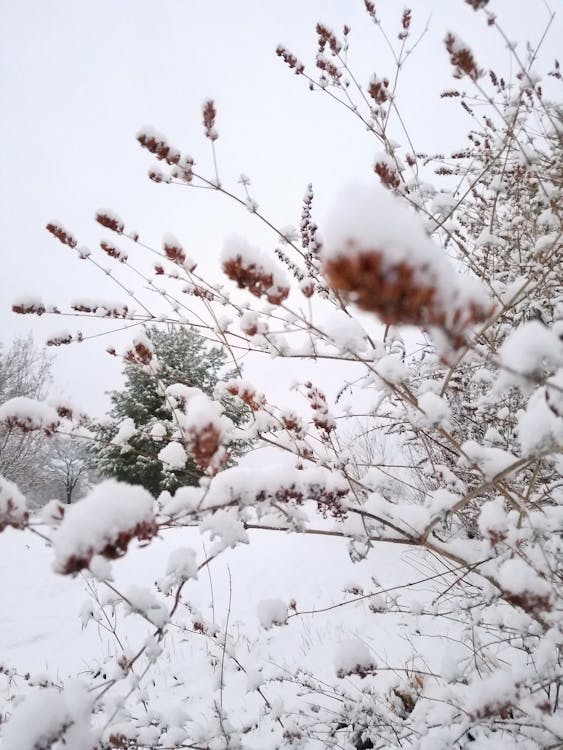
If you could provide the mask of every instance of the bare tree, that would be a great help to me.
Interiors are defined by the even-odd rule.
[[[57,437],[51,441],[48,463],[45,469],[45,481],[41,499],[47,500],[53,498],[64,500],[67,505],[83,496],[92,485],[94,477],[91,458],[81,442],[63,437]]]
[[[17,397],[25,397],[39,399],[45,397],[51,378],[50,372],[52,359],[43,351],[35,346],[32,336],[15,338],[7,349],[0,343],[0,404]],[[0,429],[0,475],[17,483],[32,499],[42,485],[49,446],[47,438],[40,432],[24,431],[12,425],[1,424]]]

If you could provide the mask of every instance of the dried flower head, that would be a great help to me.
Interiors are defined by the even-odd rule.
[[[77,244],[77,241],[73,235],[65,229],[62,225],[57,222],[51,222],[46,225],[46,229],[54,236],[63,244],[67,245],[72,248],[75,248]]]
[[[462,285],[448,261],[433,244],[426,234],[422,225],[399,201],[388,193],[369,188],[350,190],[340,203],[340,211],[347,210],[340,222],[333,220],[332,241],[325,253],[324,270],[333,288],[352,299],[361,309],[376,313],[387,325],[406,324],[439,328],[446,334],[454,346],[461,346],[464,329],[471,324],[484,320],[491,313],[491,305],[483,290],[466,279]]]
[[[450,31],[445,38],[445,45],[450,57],[450,61],[454,68],[454,78],[462,78],[464,74],[468,76],[475,82],[484,75],[483,71],[478,67],[472,52],[469,47]]]
[[[218,140],[218,133],[215,128],[216,110],[215,105],[213,100],[209,99],[204,102],[203,107],[203,121],[205,136],[212,141]]]
[[[389,91],[388,93],[389,81],[387,78],[379,79],[374,73],[368,85],[368,94],[378,106],[389,100]]]
[[[26,506],[26,500],[16,485],[0,476],[0,533],[9,526],[21,529],[27,525],[29,518],[29,513]],[[2,667],[0,667],[0,674],[2,671]]]
[[[46,346],[56,346],[67,345],[73,342],[79,342],[83,340],[83,335],[80,331],[73,335],[71,332],[66,331],[56,334],[52,334],[46,341]]]
[[[39,300],[21,300],[13,303],[12,307],[12,311],[17,314],[35,314],[40,316],[46,312],[46,306]]]
[[[144,365],[149,365],[153,358],[153,347],[149,339],[146,336],[142,335],[134,339],[130,348],[124,353],[124,359],[129,362]]]
[[[167,258],[178,265],[183,265],[185,262],[187,257],[183,248],[177,239],[172,234],[166,234],[163,240],[163,249]]]
[[[272,261],[255,248],[251,247],[245,240],[239,237],[231,237],[226,242],[222,257],[223,270],[228,277],[237,283],[240,288],[245,288],[258,298],[264,296],[272,304],[280,304],[289,296],[289,285],[283,273],[276,267]]]
[[[137,134],[137,139],[141,146],[155,155],[157,159],[166,161],[169,165],[176,164],[180,161],[181,156],[180,152],[169,144],[164,136],[150,127],[145,127]]]
[[[106,240],[101,240],[100,245],[101,249],[109,256],[114,258],[122,263],[126,262],[128,257],[126,252],[125,252],[116,246],[112,243]]]
[[[380,179],[381,183],[388,189],[395,189],[399,187],[401,183],[400,175],[393,160],[386,155],[384,155],[375,159],[374,170]]]
[[[257,392],[253,385],[239,379],[228,381],[225,385],[226,392],[233,396],[238,396],[253,412],[263,408],[266,403],[266,397],[261,393]]]
[[[316,27],[316,31],[318,38],[318,53],[324,53],[327,44],[331,52],[337,55],[341,51],[342,45],[332,31],[327,27],[321,23],[317,23]]]
[[[295,74],[299,75],[303,73],[305,68],[304,64],[299,61],[295,55],[294,55],[281,45],[276,48],[276,54],[283,59],[284,62],[288,65],[290,69],[294,70]]]
[[[188,430],[188,442],[190,450],[198,466],[202,469],[206,469],[210,467],[217,468],[228,459],[228,455],[222,447],[221,440],[222,437],[220,432],[214,424],[212,422],[202,427],[197,428],[193,427]]]
[[[97,212],[95,218],[98,223],[107,228],[119,234],[122,234],[124,230],[124,223],[119,217],[109,210],[104,209]]]

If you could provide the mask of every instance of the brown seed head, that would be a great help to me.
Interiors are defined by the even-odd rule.
[[[54,223],[50,223],[46,225],[46,229],[62,243],[72,248],[75,248],[77,244],[77,240],[65,228],[58,224]]]
[[[446,35],[445,41],[445,45],[450,57],[450,61],[454,68],[454,78],[461,78],[465,75],[469,76],[473,81],[477,81],[483,75],[483,71],[478,68],[475,59],[471,50],[453,34],[451,32]]]
[[[236,257],[225,260],[223,264],[223,270],[228,277],[237,283],[239,288],[246,288],[252,294],[257,297],[266,296],[266,299],[272,304],[280,304],[289,296],[289,288],[284,286],[274,285],[273,277],[272,273],[266,272],[261,266],[254,263],[245,262],[239,254]]]
[[[215,128],[216,110],[215,105],[213,100],[209,99],[204,102],[203,109],[203,121],[205,136],[212,141],[218,140],[218,134]]]
[[[117,217],[108,213],[103,211],[99,211],[96,215],[96,221],[105,227],[119,234],[122,234],[124,229],[124,225],[122,221]]]

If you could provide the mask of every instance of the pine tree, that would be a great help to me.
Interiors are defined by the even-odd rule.
[[[152,327],[146,330],[159,363],[158,373],[131,362],[124,367],[125,383],[122,390],[111,392],[110,422],[101,423],[97,429],[98,442],[95,448],[97,470],[103,475],[143,486],[156,496],[163,490],[173,491],[181,485],[198,485],[201,472],[190,458],[183,469],[166,468],[158,458],[160,451],[174,435],[175,428],[170,405],[162,396],[163,390],[169,386],[178,383],[188,387],[197,387],[210,396],[224,370],[227,355],[221,347],[208,347],[204,338],[191,329],[177,327],[165,330]],[[227,398],[224,402],[226,414],[237,424],[244,420],[246,412]]]

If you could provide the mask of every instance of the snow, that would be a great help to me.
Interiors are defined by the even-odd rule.
[[[256,750],[276,747],[268,741],[268,722],[298,704],[285,678],[291,671],[330,683],[337,671],[363,686],[362,676],[380,667],[379,677],[384,680],[398,668],[410,667],[423,645],[426,668],[441,665],[449,638],[437,622],[430,639],[417,635],[400,614],[385,613],[385,601],[375,615],[369,610],[370,599],[338,607],[325,614],[301,614],[289,618],[286,625],[265,630],[257,617],[257,606],[266,600],[265,613],[271,616],[279,607],[278,615],[317,610],[341,601],[337,591],[343,591],[350,580],[367,593],[374,590],[374,574],[382,588],[405,585],[421,577],[420,564],[428,565],[430,559],[397,546],[375,545],[372,558],[352,565],[343,540],[270,532],[248,532],[251,545],[237,546],[209,564],[209,573],[187,581],[177,616],[188,608],[205,629],[220,635],[200,636],[181,628],[182,619],[177,619],[177,627],[169,627],[164,645],[146,637],[164,620],[165,612],[158,606],[162,599],[148,583],[157,570],[171,575],[186,563],[192,571],[198,548],[207,558],[212,550],[203,548],[198,530],[186,528],[167,531],[144,549],[131,549],[126,557],[114,563],[115,588],[129,597],[133,608],[118,603],[115,618],[127,654],[132,655],[146,642],[151,659],[167,646],[137,694],[150,702],[150,713],[137,709],[137,697],[128,711],[121,708],[121,697],[138,678],[110,672],[122,681],[114,697],[109,692],[104,712],[119,711],[110,728],[134,739],[147,736],[160,720],[171,738],[189,738],[220,746],[208,739],[217,692],[223,634],[214,624],[223,625],[230,606],[230,624],[225,665],[233,652],[245,671],[225,669],[224,714],[237,723],[259,720],[265,729],[258,739],[249,735],[245,748]],[[122,655],[116,641],[84,607],[84,586],[91,580],[56,576],[48,568],[53,553],[28,532],[7,531],[0,536],[0,556],[8,562],[0,582],[3,611],[0,617],[0,663],[8,659],[25,669],[40,667],[48,677],[116,669],[106,655]],[[421,587],[403,589],[422,604],[433,591],[427,582]],[[97,583],[98,601],[118,602],[120,598]],[[273,709],[270,715],[255,688],[260,687]],[[463,675],[462,650],[456,662]],[[86,629],[81,633],[82,617],[88,617]],[[6,734],[11,718],[2,728]],[[100,609],[91,599],[95,613]]]
[[[472,718],[489,715],[496,715],[503,709],[511,705],[517,695],[517,684],[514,675],[504,670],[500,670],[482,679],[476,680],[470,685],[465,698],[465,708]]]
[[[501,239],[487,230],[483,230],[475,242],[475,247],[492,246],[502,246],[503,243]]]
[[[257,611],[259,622],[264,628],[268,629],[276,625],[279,626],[283,625],[287,622],[288,612],[288,605],[280,599],[266,599],[259,602],[257,607]]]
[[[156,441],[160,441],[166,436],[167,432],[165,425],[159,422],[155,422],[152,426],[149,433],[151,438]]]
[[[343,642],[338,645],[335,655],[335,665],[337,676],[343,677],[357,673],[361,675],[375,670],[375,662],[373,657],[367,644],[358,638],[354,638]]]
[[[322,467],[310,467],[298,469],[290,465],[282,467],[263,466],[255,467],[237,467],[224,470],[213,479],[209,485],[202,507],[212,508],[235,499],[241,508],[254,505],[259,512],[261,503],[277,500],[281,501],[285,494],[289,493],[301,502],[316,499],[320,496],[345,496],[349,488],[348,483],[340,474]]]
[[[164,464],[165,468],[172,470],[180,470],[186,467],[187,455],[183,446],[178,441],[172,441],[158,452],[158,459]]]
[[[198,568],[196,551],[190,547],[184,547],[173,550],[170,554],[166,568],[167,586],[177,585],[186,580],[197,577]]]
[[[24,525],[27,519],[27,505],[25,497],[14,483],[6,479],[0,475],[0,532],[7,526],[11,526],[18,527]]]
[[[247,286],[254,295],[258,296],[265,295],[269,302],[277,304],[287,297],[290,285],[287,276],[284,271],[275,260],[248,243],[246,239],[237,235],[231,235],[225,240],[220,260],[225,270],[231,264],[238,268],[237,282],[241,288]]]
[[[398,355],[386,355],[377,361],[375,368],[378,375],[379,375],[392,385],[397,385],[403,381],[407,376],[408,372],[407,368],[404,362]]]
[[[326,317],[321,327],[327,334],[330,340],[341,350],[361,353],[366,350],[368,345],[366,333],[358,321],[341,310],[336,310]]]
[[[87,567],[94,554],[106,554],[111,557],[123,554],[126,550],[129,539],[135,536],[152,535],[154,522],[153,499],[149,492],[140,486],[127,485],[113,480],[106,480],[97,485],[86,498],[68,508],[62,521],[52,540],[55,553],[55,569],[60,572],[72,572],[83,567]]]
[[[423,413],[423,418],[419,420],[424,426],[431,427],[442,426],[448,419],[450,413],[450,409],[446,399],[433,392],[429,391],[418,397],[418,404]]]
[[[215,555],[229,548],[233,548],[241,543],[248,544],[249,540],[247,532],[242,522],[238,519],[236,510],[233,509],[217,510],[213,515],[208,515],[200,525],[201,532],[209,532],[211,541],[216,540],[210,549],[210,554]]]
[[[163,602],[156,597],[155,593],[146,587],[136,585],[126,588],[124,594],[124,600],[129,613],[135,613],[139,614],[158,628],[162,628],[168,619],[168,613],[166,607]]]
[[[183,250],[183,246],[174,234],[168,232],[163,235],[162,242],[164,246],[175,247]]]
[[[40,511],[39,514],[41,521],[48,526],[53,528],[58,526],[64,517],[65,506],[58,500],[52,499],[43,506]]]
[[[239,325],[241,329],[246,335],[251,336],[258,334],[265,334],[268,330],[268,326],[267,322],[263,317],[252,311],[245,311],[241,316],[239,320]]]
[[[129,440],[136,434],[137,430],[133,419],[128,417],[121,421],[118,427],[118,431],[111,442],[113,445],[122,446],[126,445]]]
[[[325,230],[326,241],[323,250],[323,258],[328,259],[337,258],[344,254],[358,250],[383,249],[389,254],[389,262],[399,262],[413,258],[432,259],[436,254],[435,249],[425,232],[421,221],[410,211],[384,190],[365,185],[357,185],[349,187],[340,194],[327,223]]]
[[[436,301],[451,325],[456,310],[472,302],[485,308],[489,305],[487,293],[475,278],[457,274],[444,253],[427,235],[421,218],[388,191],[369,185],[358,184],[347,188],[339,195],[327,222],[324,233],[326,238],[322,256],[325,263],[351,257],[377,254],[382,264],[381,272],[389,276],[390,284],[402,263],[414,272],[414,281],[422,286],[435,289]]]
[[[165,396],[170,399],[175,406],[180,402],[186,403],[195,395],[201,393],[200,389],[188,386],[181,383],[175,383],[166,387],[165,392]]]
[[[104,226],[110,228],[120,234],[123,233],[124,227],[124,223],[119,215],[107,208],[100,208],[96,213],[96,221]]]
[[[486,479],[491,479],[505,470],[518,460],[514,454],[499,448],[482,445],[472,439],[463,443],[461,447],[463,455],[468,458],[460,458],[459,462],[461,466],[466,466],[471,463],[475,463]]]
[[[504,590],[518,595],[531,593],[535,596],[544,597],[549,597],[551,589],[548,583],[540,577],[531,567],[518,557],[515,557],[506,561],[499,567],[498,578],[500,584]]]
[[[519,413],[517,426],[518,438],[523,455],[531,455],[544,450],[555,447],[563,443],[563,404],[555,404],[556,400],[561,401],[561,394],[554,389],[549,388],[550,383],[559,387],[563,388],[563,369],[555,377],[548,380],[547,388],[540,389],[532,395],[525,409]]]
[[[8,427],[18,426],[25,431],[42,430],[48,433],[53,433],[59,425],[60,420],[56,410],[44,403],[31,398],[20,396],[9,400],[0,405],[0,423],[4,423]]]
[[[509,528],[508,520],[503,501],[500,497],[496,499],[486,502],[482,507],[479,516],[478,523],[479,531],[485,538],[489,538],[493,543],[503,539],[507,536]]]
[[[189,399],[185,423],[188,430],[199,431],[211,424],[220,432],[222,438],[226,436],[232,426],[231,421],[223,415],[223,407],[200,391]]]
[[[91,750],[94,739],[89,727],[90,711],[90,699],[88,694],[77,681],[62,692],[52,687],[35,691],[25,698],[23,702],[17,706],[4,732],[3,743],[4,750],[40,750],[40,748],[52,748],[58,750],[67,747],[73,750]],[[56,742],[64,735],[64,743]]]
[[[531,376],[537,372],[541,373],[543,366],[554,367],[563,365],[563,342],[553,330],[536,320],[526,322],[511,332],[499,349],[499,356],[502,367],[508,368],[508,372],[503,373],[502,383],[508,385],[522,381],[518,376]]]

